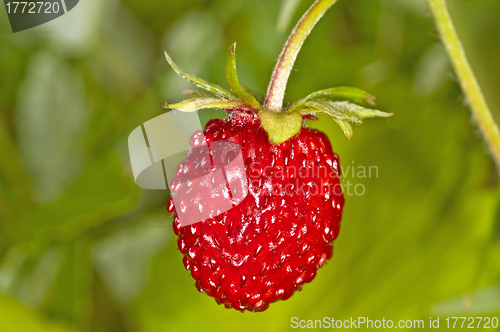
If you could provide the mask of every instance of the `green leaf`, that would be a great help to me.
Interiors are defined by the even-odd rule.
[[[332,104],[325,101],[312,101],[308,102],[302,103],[296,105],[286,112],[290,114],[298,111],[301,115],[308,114],[312,114],[320,112],[328,115],[335,119],[353,122],[353,123],[362,124],[362,121],[356,117],[351,115],[346,112],[340,111],[334,107]]]
[[[241,86],[237,77],[236,65],[235,56],[235,51],[236,43],[234,43],[231,48],[230,54],[227,61],[226,65],[226,69],[225,73],[227,82],[232,92],[236,94],[248,104],[257,109],[260,109],[260,105],[255,97],[243,90]]]
[[[352,103],[346,101],[340,102],[331,102],[327,101],[326,103],[330,104],[334,108],[340,112],[347,114],[352,114],[357,117],[362,119],[366,118],[375,117],[389,117],[393,115],[393,113],[388,113],[373,109],[369,109]]]
[[[352,87],[335,87],[327,89],[314,92],[304,98],[299,102],[303,102],[318,99],[332,99],[337,101],[342,100],[347,100],[363,105],[367,105],[372,106],[376,105],[374,101],[375,97],[362,90],[358,88]]]
[[[165,51],[165,56],[167,61],[177,74],[182,77],[199,87],[231,100],[237,100],[237,98],[231,93],[225,89],[217,85],[208,82],[195,76],[188,73],[179,68],[172,60],[169,55]]]
[[[289,114],[298,113],[302,115],[320,113],[324,113],[332,117],[342,129],[348,138],[352,139],[353,135],[352,128],[349,122],[359,124],[363,124],[362,119],[370,117],[388,117],[392,115],[392,113],[387,113],[372,109],[369,109],[346,101],[336,102],[325,100],[312,100],[307,102],[303,102],[295,105],[286,112]]]
[[[251,108],[248,104],[241,102],[236,101],[213,98],[207,97],[201,98],[194,98],[185,100],[178,103],[167,105],[169,104],[165,104],[165,108],[173,109],[177,109],[184,112],[194,112],[203,109],[220,109],[239,108],[246,109],[250,110]]]
[[[353,137],[353,132],[352,127],[350,123],[346,121],[337,119],[334,119],[336,123],[340,126],[344,133],[347,138],[352,139]]]

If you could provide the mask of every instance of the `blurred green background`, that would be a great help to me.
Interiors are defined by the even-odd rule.
[[[167,208],[168,192],[138,189],[133,180],[127,148],[127,135],[142,123],[164,112],[163,103],[182,100],[182,91],[194,87],[175,75],[162,57],[165,49],[183,69],[225,87],[224,68],[230,45],[237,40],[239,81],[263,95],[276,60],[289,31],[313,0],[294,1],[244,0],[95,1],[83,0],[70,13],[44,25],[12,35],[4,7],[0,8],[0,331],[98,331],[256,331],[290,331],[291,318],[308,319],[366,317],[373,319],[425,319],[452,316],[500,316],[500,195],[498,175],[474,123],[423,0],[342,0],[323,17],[304,45],[290,79],[286,97],[290,102],[318,89],[344,85],[357,86],[377,96],[378,109],[396,114],[391,118],[367,120],[363,126],[354,128],[354,140],[348,141],[332,120],[324,117],[310,125],[327,132],[344,168],[377,166],[378,177],[365,178],[345,172],[345,179],[365,187],[364,195],[347,195],[340,237],[336,240],[334,257],[302,291],[286,301],[273,304],[266,312],[256,314],[224,309],[207,296],[198,293],[178,251]],[[496,119],[500,121],[500,37],[500,0],[449,0],[450,9],[474,69]],[[202,121],[223,116],[223,112],[207,111],[201,114]]]

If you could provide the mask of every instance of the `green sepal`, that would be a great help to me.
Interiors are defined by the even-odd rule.
[[[185,112],[194,112],[203,109],[222,109],[237,108],[251,110],[252,108],[247,104],[242,102],[229,100],[212,98],[208,97],[204,97],[200,98],[194,98],[185,100],[178,103],[172,104],[165,104],[164,108],[175,109]]]
[[[352,127],[350,123],[346,121],[337,119],[334,119],[336,123],[340,126],[344,133],[347,138],[352,139],[353,137],[353,131]]]
[[[226,64],[225,73],[227,82],[229,87],[232,92],[238,96],[249,105],[256,109],[260,109],[260,105],[255,97],[243,90],[240,84],[237,76],[235,55],[235,51],[236,43],[231,46],[230,54],[227,60]]]
[[[393,115],[393,113],[388,113],[373,109],[366,108],[356,104],[351,103],[346,101],[338,102],[331,102],[327,101],[327,103],[340,112],[347,114],[351,114],[361,119],[375,117],[389,117]]]
[[[268,134],[268,138],[271,143],[275,145],[281,144],[287,140],[300,132],[303,123],[302,117],[299,113],[295,112],[290,114],[280,113],[275,113],[271,112],[261,109],[258,113],[259,118],[262,126]]]
[[[165,51],[165,56],[167,61],[176,73],[180,76],[184,78],[200,88],[204,89],[211,92],[228,99],[233,100],[237,100],[239,99],[230,92],[223,88],[217,85],[208,82],[195,76],[188,73],[179,68],[172,60],[169,55]]]
[[[352,122],[358,124],[362,124],[361,120],[355,116],[351,115],[351,113],[340,110],[336,108],[330,102],[326,101],[310,101],[295,105],[290,109],[286,112],[289,114],[296,112],[300,113],[301,115],[310,114],[320,113],[324,113],[330,116],[335,119]]]
[[[392,113],[386,113],[378,110],[366,108],[356,104],[346,101],[314,100],[304,102],[293,105],[286,113],[289,114],[297,113],[301,115],[321,113],[324,113],[332,117],[342,129],[344,133],[349,139],[353,139],[353,132],[352,127],[349,122],[357,124],[361,124],[363,123],[361,119],[372,117],[389,117],[393,115]]]
[[[376,105],[374,101],[375,97],[362,90],[358,88],[352,87],[336,87],[327,89],[314,92],[299,101],[300,102],[304,102],[314,100],[322,100],[324,99],[338,101],[347,100],[358,104],[372,106]]]

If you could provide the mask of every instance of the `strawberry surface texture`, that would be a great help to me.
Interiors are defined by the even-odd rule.
[[[298,133],[281,144],[274,145],[269,142],[268,133],[263,128],[257,115],[238,109],[232,109],[226,120],[215,119],[208,122],[204,131],[205,144],[213,142],[229,142],[239,145],[244,162],[248,192],[245,198],[231,209],[211,218],[186,226],[182,225],[176,212],[173,199],[168,203],[168,211],[174,213],[174,231],[178,238],[178,246],[183,257],[184,267],[190,271],[198,290],[214,298],[220,305],[242,311],[265,311],[272,302],[288,299],[295,291],[301,290],[304,284],[313,280],[317,272],[333,255],[333,242],[338,236],[344,200],[340,184],[339,158],[333,151],[327,136],[322,132],[308,128],[304,124]],[[184,172],[178,172],[177,182],[186,180],[191,172],[196,173],[199,164],[191,162]],[[185,208],[190,209],[198,208],[196,197],[191,197]],[[195,133],[192,139],[192,151],[199,143],[200,135]]]

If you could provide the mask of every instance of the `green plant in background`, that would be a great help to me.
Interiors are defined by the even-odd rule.
[[[440,33],[447,50],[453,66],[458,75],[459,80],[468,102],[486,142],[498,168],[500,168],[500,132],[487,105],[484,97],[465,55],[464,50],[458,37],[450,17],[445,0],[428,0],[428,2]]]
[[[141,191],[134,185],[128,163],[126,137],[135,126],[163,112],[157,100],[173,100],[189,87],[165,65],[162,50],[167,49],[183,69],[223,86],[225,50],[234,40],[239,40],[239,78],[262,95],[286,35],[275,30],[281,3],[270,1],[182,1],[154,2],[86,0],[65,16],[31,32],[11,34],[3,10],[0,14],[0,46],[0,284],[0,331],[138,331],[225,330],[236,325],[243,330],[290,330],[290,318],[321,319],[325,316],[347,319],[352,316],[393,319],[425,319],[437,315],[499,315],[500,248],[498,244],[499,192],[494,167],[469,121],[470,114],[460,99],[460,87],[451,80],[445,50],[439,45],[424,1],[368,0],[342,1],[320,21],[305,43],[290,79],[287,96],[291,101],[327,86],[357,86],[376,95],[379,108],[398,115],[384,120],[387,126],[367,124],[350,142],[326,120],[312,125],[327,133],[341,161],[346,181],[366,188],[364,194],[347,196],[341,235],[336,242],[335,264],[327,264],[306,291],[258,316],[221,310],[207,297],[200,297],[182,268],[165,208],[167,193]],[[496,65],[500,44],[490,34],[500,28],[496,17],[500,2],[457,0],[449,3],[450,11],[494,117],[498,122],[500,70]],[[378,172],[364,178],[359,166],[377,166]],[[311,3],[302,0],[294,12],[304,12]],[[202,120],[223,115],[216,111],[207,111]],[[86,20],[75,17],[77,8]]]

